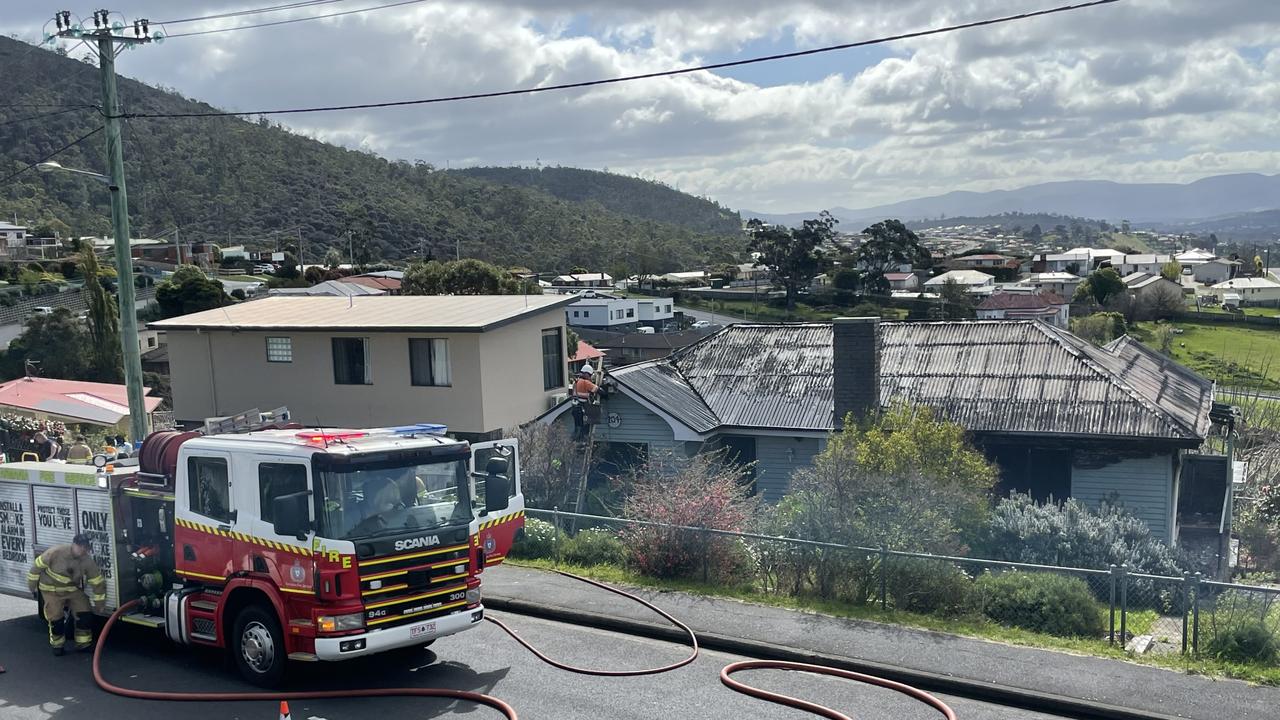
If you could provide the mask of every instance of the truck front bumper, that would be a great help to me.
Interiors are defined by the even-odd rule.
[[[484,609],[482,605],[475,608],[440,617],[390,628],[371,630],[362,634],[330,638],[316,638],[315,643],[315,656],[323,661],[338,661],[377,653],[393,649],[425,644],[435,639],[463,631],[479,623],[483,618]]]

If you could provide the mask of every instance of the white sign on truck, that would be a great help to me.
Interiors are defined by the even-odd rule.
[[[0,466],[0,590],[20,595],[27,592],[27,574],[37,556],[54,545],[69,543],[77,533],[85,533],[92,541],[92,554],[107,580],[107,608],[116,608],[119,602],[114,521],[111,510],[111,499],[107,489],[97,487],[95,469],[91,467],[50,463],[14,463]]]

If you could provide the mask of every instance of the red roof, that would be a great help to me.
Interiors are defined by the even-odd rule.
[[[603,357],[604,353],[585,342],[579,339],[576,351],[570,361],[575,361],[592,360]]]
[[[1056,305],[1064,305],[1068,302],[1052,292],[1042,293],[997,293],[990,296],[976,308],[980,310],[1013,309],[1041,309]]]
[[[129,416],[127,390],[124,385],[45,378],[25,377],[0,384],[0,406],[13,408],[55,417],[67,421],[114,425]],[[163,399],[156,397],[145,397],[144,401],[148,412],[153,412]]]
[[[362,285],[367,287],[389,291],[399,291],[402,285],[402,281],[394,278],[373,276],[365,276],[361,275],[338,278],[339,281]]]

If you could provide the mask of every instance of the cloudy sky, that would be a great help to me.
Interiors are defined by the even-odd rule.
[[[773,212],[868,206],[959,189],[985,190],[1067,179],[1183,182],[1224,172],[1280,173],[1280,3],[1269,0],[1123,0],[1118,4],[994,27],[762,65],[577,91],[397,109],[286,116],[286,124],[324,140],[399,158],[455,167],[478,164],[555,164],[594,168],[653,178],[738,208]],[[632,74],[858,40],[1055,6],[1066,0],[702,0],[458,0],[420,3],[324,20],[174,39],[121,56],[120,72],[234,110],[370,102],[498,90]],[[167,20],[280,4],[285,0],[128,1],[127,16]],[[37,39],[46,18],[65,5],[90,18],[94,5],[4,0],[3,32]],[[166,25],[170,35],[380,5],[389,0],[349,0],[308,8],[230,19]]]

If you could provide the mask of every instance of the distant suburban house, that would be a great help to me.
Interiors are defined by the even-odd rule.
[[[920,280],[918,275],[913,272],[893,272],[884,274],[884,278],[889,282],[891,290],[898,290],[912,291],[920,289]]]
[[[684,271],[667,273],[660,275],[658,279],[672,284],[683,285],[703,285],[710,281],[710,273],[700,270],[698,271]]]
[[[298,420],[329,427],[389,426],[438,421],[464,439],[489,439],[539,414],[568,386],[564,308],[573,298],[546,295],[518,296],[274,297],[150,323],[167,332],[175,420],[189,424],[254,408],[288,406]]]
[[[1067,272],[1082,276],[1086,275],[1103,262],[1118,265],[1125,254],[1114,249],[1078,247],[1056,254],[1042,254],[1034,256],[1032,262],[1032,272],[1039,273]]]
[[[1154,274],[1143,272],[1135,272],[1121,278],[1131,294],[1135,299],[1140,299],[1161,291],[1162,288],[1171,290],[1181,297],[1183,290],[1181,283],[1171,281],[1165,278],[1158,272]]]
[[[269,296],[319,296],[342,297],[371,296],[386,295],[387,291],[356,283],[341,282],[337,280],[330,280],[321,282],[309,287],[295,288],[273,288],[268,291]]]
[[[552,287],[591,287],[608,288],[613,286],[613,277],[606,273],[601,272],[595,273],[568,274],[556,276],[552,282]]]
[[[1191,266],[1193,276],[1196,282],[1208,285],[1213,285],[1233,279],[1241,266],[1240,262],[1227,259],[1220,259],[1216,258],[1200,263]]]
[[[1196,248],[1174,255],[1174,259],[1178,261],[1183,267],[1192,267],[1215,260],[1217,257],[1215,253],[1202,249]]]
[[[1017,263],[1016,258],[998,254],[974,254],[955,258],[948,264],[959,269],[965,269],[1011,267],[1016,267]]]
[[[8,223],[0,222],[0,251],[3,257],[25,257],[25,248],[27,244],[27,227]]]
[[[1222,302],[1226,303],[1228,294],[1238,296],[1240,306],[1261,305],[1274,305],[1280,302],[1280,284],[1269,278],[1259,277],[1237,278],[1213,285],[1209,289],[1210,293],[1217,296]]]
[[[1069,299],[1073,298],[1077,287],[1083,282],[1083,278],[1066,272],[1046,272],[1042,273],[1033,273],[1019,283],[1043,292],[1051,292],[1063,298]]]
[[[338,278],[336,282],[355,284],[381,291],[390,295],[399,295],[401,291],[403,273],[398,271],[384,271],[386,272],[369,273]]]
[[[1144,273],[1158,276],[1164,266],[1172,260],[1172,256],[1165,254],[1129,254],[1123,256],[1119,262],[1112,261],[1112,266],[1122,277],[1136,273]]]
[[[602,367],[604,353],[584,341],[579,340],[576,349],[568,360],[570,375],[576,374],[586,363],[590,363],[594,369],[598,369]]]
[[[771,272],[769,268],[764,266],[758,266],[753,263],[745,263],[737,265],[737,281],[751,282],[768,281],[771,276]]]
[[[975,294],[988,294],[994,290],[995,286],[994,276],[975,270],[951,270],[928,280],[924,284],[925,288],[935,292],[940,291],[948,281],[954,281],[964,288],[967,292]]]
[[[983,300],[976,308],[977,318],[988,320],[1025,320],[1038,319],[1060,328],[1067,328],[1069,324],[1069,312],[1070,306],[1068,301],[1051,292],[1027,292],[997,292]]]
[[[23,377],[0,384],[0,411],[14,412],[31,417],[58,421],[69,424],[86,424],[127,431],[129,416],[127,389],[124,385],[34,377]],[[149,396],[150,389],[144,388],[144,404],[148,413],[154,412],[162,402],[162,398]]]
[[[754,490],[772,502],[786,494],[793,471],[809,465],[847,414],[857,416],[900,400],[930,407],[968,429],[977,445],[1001,468],[998,492],[1025,491],[1040,499],[1075,497],[1093,506],[1114,496],[1168,542],[1178,537],[1180,480],[1188,462],[1203,457],[1222,470],[1226,457],[1196,455],[1211,431],[1213,383],[1125,336],[1102,349],[1061,329],[1036,321],[879,322],[873,318],[843,318],[827,324],[736,324],[659,360],[633,364],[608,372],[601,422],[593,432],[604,453],[640,459],[667,452],[682,456],[722,448],[742,462],[753,462]],[[1195,512],[1221,512],[1222,494],[1230,488],[1225,472],[1218,476],[1218,494]],[[571,423],[567,403],[540,416],[541,423]]]
[[[621,333],[582,328],[576,330],[581,338],[606,354],[604,359],[606,366],[615,367],[637,362],[662,358],[705,337],[713,331],[709,329],[695,329],[678,332],[656,333],[645,333],[635,332]]]
[[[565,308],[566,321],[572,327],[599,328],[616,328],[621,331],[627,328],[636,326],[639,321],[637,301],[629,298],[622,298],[606,294],[587,293],[579,296]]]

